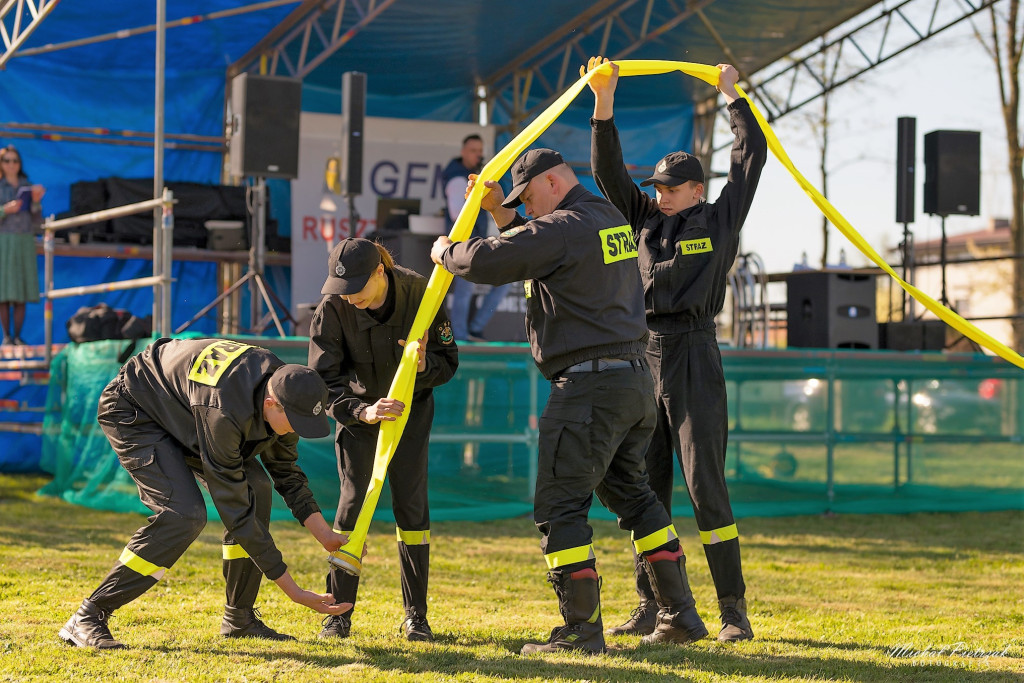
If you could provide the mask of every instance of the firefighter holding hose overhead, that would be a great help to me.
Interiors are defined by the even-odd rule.
[[[657,163],[654,174],[640,184],[655,187],[656,198],[649,197],[628,175],[612,114],[619,69],[613,62],[607,72],[595,74],[588,83],[596,98],[592,126],[592,168],[599,190],[625,215],[636,239],[649,338],[645,355],[653,373],[657,403],[657,426],[646,456],[647,469],[659,500],[670,515],[675,450],[685,478],[705,552],[718,595],[722,626],[718,638],[722,641],[748,640],[754,636],[747,615],[738,536],[724,476],[728,425],[726,390],[714,319],[723,309],[727,275],[737,255],[739,236],[767,156],[767,142],[747,102],[737,91],[738,70],[727,64],[716,65],[721,71],[717,88],[726,99],[734,138],[727,181],[715,203],[701,202],[705,189],[704,171],[698,158],[681,151],[671,152]],[[626,624],[610,629],[609,633],[649,634],[657,625],[655,593],[638,565],[636,576],[640,603]],[[579,73],[600,68],[609,60],[594,56]]]

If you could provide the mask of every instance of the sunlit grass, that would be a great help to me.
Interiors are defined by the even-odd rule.
[[[571,654],[525,658],[516,654],[525,641],[543,639],[559,619],[553,594],[547,583],[532,520],[433,524],[430,618],[438,643],[408,643],[398,634],[402,613],[393,527],[374,524],[351,639],[339,642],[318,642],[319,616],[288,601],[275,586],[265,583],[258,603],[268,624],[300,639],[289,644],[226,640],[217,635],[223,602],[218,523],[210,523],[198,541],[152,591],[115,613],[110,627],[131,649],[107,654],[65,647],[56,635],[61,625],[104,575],[144,517],[89,510],[33,495],[45,480],[39,477],[0,476],[0,680],[179,680],[314,681],[335,680],[738,681],[1018,681],[1024,679],[1024,522],[1021,512],[770,518],[739,521],[754,641],[727,646],[711,639],[687,647],[641,647],[636,637],[609,638],[609,653],[595,658]],[[624,621],[634,603],[627,535],[603,520],[594,524],[606,626]],[[273,532],[294,575],[303,587],[322,589],[325,569],[324,553],[297,523],[273,523]],[[713,632],[718,631],[714,592],[691,518],[679,518],[676,525],[682,535],[699,610]]]

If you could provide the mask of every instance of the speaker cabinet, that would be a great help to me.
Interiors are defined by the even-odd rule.
[[[897,158],[896,223],[913,223],[915,219],[915,177],[916,155],[916,119],[912,117],[899,117],[897,123]]]
[[[342,165],[340,179],[342,196],[354,196],[362,194],[363,148],[366,95],[366,74],[358,72],[345,72],[342,77],[342,100],[343,112],[341,157]]]
[[[955,214],[977,216],[980,211],[980,133],[975,131],[933,131],[924,136],[925,181],[923,206],[925,213],[944,216]]]
[[[231,81],[231,134],[229,140],[229,170],[232,175],[292,179],[298,177],[299,128],[301,105],[301,81],[297,79],[241,73]]]
[[[879,346],[883,349],[906,351],[916,351],[927,350],[940,351],[944,349],[947,326],[945,322],[938,320],[920,320],[883,323],[879,324]]]
[[[878,328],[875,309],[875,276],[840,272],[798,272],[787,276],[787,331],[789,347],[873,349],[878,348]]]

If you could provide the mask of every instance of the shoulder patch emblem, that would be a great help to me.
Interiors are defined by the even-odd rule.
[[[451,345],[454,340],[453,332],[449,321],[446,321],[437,327],[438,332],[439,340],[443,345]]]
[[[500,233],[501,237],[506,238],[511,238],[523,231],[525,228],[525,226],[516,226]]]

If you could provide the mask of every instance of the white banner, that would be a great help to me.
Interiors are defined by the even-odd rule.
[[[494,129],[473,124],[369,117],[365,120],[364,141],[363,193],[353,201],[359,218],[354,231],[350,228],[349,209],[344,198],[325,190],[324,173],[328,157],[340,156],[341,116],[302,112],[300,129],[299,177],[291,182],[292,309],[301,320],[306,304],[317,304],[321,298],[320,290],[326,277],[328,253],[339,240],[352,236],[359,237],[368,236],[376,230],[377,198],[420,198],[422,215],[438,215],[444,207],[444,190],[441,180],[443,170],[452,158],[459,156],[463,138],[472,133],[479,134],[484,142],[485,156],[493,153]],[[335,210],[323,210],[330,203],[335,205]]]

